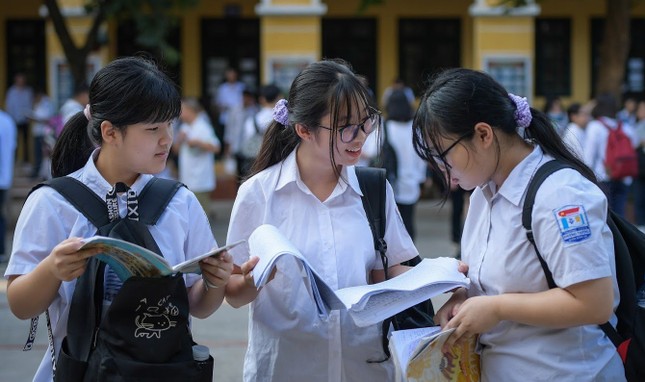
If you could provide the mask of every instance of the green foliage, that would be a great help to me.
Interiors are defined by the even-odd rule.
[[[380,5],[384,3],[386,1],[384,0],[361,0],[359,7],[359,12],[364,12],[368,8],[371,6],[376,5]]]
[[[114,18],[118,20],[132,20],[136,27],[137,34],[136,43],[144,47],[158,51],[169,65],[174,65],[180,61],[180,53],[168,43],[169,34],[179,22],[178,11],[196,6],[200,0],[87,0],[86,9],[90,12],[102,7],[105,12],[107,18]]]

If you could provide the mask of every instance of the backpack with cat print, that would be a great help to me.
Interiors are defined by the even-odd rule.
[[[86,270],[76,283],[69,311],[67,335],[64,339],[54,369],[54,381],[166,381],[189,380],[199,381],[212,379],[213,361],[211,356],[206,365],[198,363],[193,359],[192,347],[194,343],[189,326],[189,307],[186,287],[181,274],[157,278],[133,276],[124,281],[108,308],[103,313],[104,282],[109,285],[105,264],[93,258],[89,258]],[[157,178],[151,179],[138,196],[123,184],[119,182],[108,196],[108,204],[85,185],[71,177],[59,177],[37,186],[50,186],[62,195],[98,229],[96,234],[118,238],[143,246],[163,256],[147,227],[155,224],[177,191],[184,184],[174,181]],[[116,197],[116,192],[128,192],[128,213],[126,218],[111,218],[107,211],[111,196]]]
[[[633,177],[638,176],[638,157],[630,139],[625,133],[620,120],[615,128],[610,127],[602,118],[598,120],[608,131],[607,145],[605,155],[605,168],[610,179],[615,180],[620,180],[626,177]]]
[[[620,302],[616,312],[618,321],[616,329],[608,322],[599,326],[616,347],[625,367],[625,373],[628,382],[640,382],[645,381],[645,308],[638,305],[636,293],[645,275],[645,234],[609,209],[607,217],[607,223],[613,235],[616,270],[616,275],[620,296]],[[527,232],[527,237],[534,247],[550,288],[556,288],[550,269],[539,252],[534,239],[534,233],[532,229],[532,210],[537,191],[544,180],[554,172],[564,168],[573,168],[559,161],[553,160],[542,165],[538,170],[529,184],[523,208],[522,223]]]

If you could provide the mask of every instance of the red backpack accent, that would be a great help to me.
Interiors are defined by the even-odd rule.
[[[619,180],[628,177],[633,177],[638,176],[638,157],[630,139],[625,133],[622,128],[622,123],[618,122],[617,128],[612,128],[602,120],[598,119],[608,130],[608,134],[607,145],[605,155],[605,168],[610,179],[613,180]]]

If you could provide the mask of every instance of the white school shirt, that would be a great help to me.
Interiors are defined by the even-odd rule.
[[[585,130],[576,124],[577,123],[570,122],[567,126],[563,134],[562,139],[565,144],[570,150],[571,152],[577,156],[577,158],[584,161],[583,149],[585,141]]]
[[[180,146],[178,157],[178,170],[179,180],[187,186],[192,192],[208,192],[214,190],[216,186],[215,164],[214,153],[194,147],[190,147],[187,143],[183,142]],[[198,140],[219,147],[221,143],[216,136],[213,128],[204,117],[198,116],[191,124],[183,123],[180,127],[180,132],[186,133],[186,140]]]
[[[397,176],[395,184],[393,185],[396,202],[401,204],[410,205],[415,204],[419,199],[421,193],[420,184],[426,181],[426,172],[427,166],[425,161],[419,157],[413,147],[412,132],[412,120],[403,122],[388,120],[383,127],[387,129],[387,137],[396,154],[397,162]]]
[[[492,182],[475,189],[472,195],[462,237],[462,257],[469,266],[468,275],[471,281],[469,296],[515,293],[532,293],[549,290],[542,267],[521,223],[522,209],[528,184],[540,164],[553,159],[544,153],[540,147],[535,147],[532,153],[516,166],[498,191]],[[536,195],[532,217],[535,241],[552,274],[556,285],[564,287],[590,280],[611,276],[614,284],[614,311],[619,301],[613,254],[613,237],[606,223],[607,201],[602,191],[575,170],[565,169],[553,174],[545,180]],[[518,381],[624,381],[624,371],[615,348],[597,324],[560,329],[530,326],[509,321],[502,321],[488,332],[480,335],[482,380],[492,382]],[[616,324],[615,314],[611,321]]]
[[[585,137],[583,149],[584,160],[585,164],[593,170],[599,182],[605,182],[610,180],[606,171],[605,166],[607,143],[609,132],[606,126],[598,120],[591,120],[587,125],[585,131]],[[630,138],[634,147],[638,145],[637,138],[632,126],[628,124],[621,124],[622,131]],[[616,120],[605,117],[600,117],[612,130],[618,126]],[[626,184],[631,184],[632,178],[627,176],[622,182]]]
[[[96,228],[61,195],[50,187],[41,187],[28,197],[17,221],[11,257],[4,276],[29,274],[62,240],[72,237],[89,237],[95,234]],[[217,246],[205,214],[193,193],[182,187],[173,198],[155,225],[148,228],[167,261],[173,265],[204,253]],[[63,339],[67,332],[68,313],[75,286],[75,281],[62,282],[56,297],[49,307],[49,311],[57,357]],[[100,149],[96,149],[83,168],[69,175],[81,181],[96,193],[103,200],[112,187],[100,174],[96,168],[94,161]],[[33,381],[43,382],[52,380],[51,350],[47,348]],[[131,187],[138,194],[153,176],[142,173]],[[126,192],[119,196],[119,208],[121,217],[126,217]],[[191,287],[200,276],[193,274],[184,275],[187,287]],[[46,330],[43,319],[41,321],[41,330]]]
[[[319,318],[314,303],[302,278],[301,272],[292,260],[286,259],[278,263],[275,278],[262,288],[257,297],[250,305],[249,340],[244,366],[244,381],[366,382],[390,381],[394,378],[392,361],[371,364],[365,361],[383,359],[380,324],[362,328],[356,326],[345,311],[333,311],[327,321]],[[259,173],[241,185],[233,208],[226,242],[247,239],[255,228],[265,223],[274,225],[298,248],[315,270],[333,290],[368,284],[371,270],[382,269],[380,257],[375,251],[372,236],[360,197],[361,193],[353,166],[343,168],[341,175],[349,184],[341,180],[324,203],[316,198],[302,181],[297,168],[294,150],[285,160]],[[386,208],[387,223],[385,237],[388,247],[389,264],[394,265],[414,257],[418,253],[404,226],[395,204],[391,188],[388,184]],[[241,265],[248,257],[248,246],[239,246],[231,250],[235,264]]]

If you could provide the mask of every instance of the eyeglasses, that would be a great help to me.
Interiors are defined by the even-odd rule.
[[[448,169],[451,169],[451,165],[447,163],[446,157],[450,150],[453,148],[465,138],[471,135],[471,133],[466,134],[460,137],[439,154],[433,154],[432,157],[436,160],[439,165],[444,167]]]
[[[359,129],[364,131],[363,132],[367,135],[371,134],[380,124],[381,112],[375,109],[370,107],[369,110],[370,113],[361,123],[353,125],[347,125],[342,127],[338,129],[338,133],[340,134],[340,138],[343,143],[349,143],[353,141],[358,134]],[[333,128],[320,125],[318,126],[327,130],[333,131]]]

